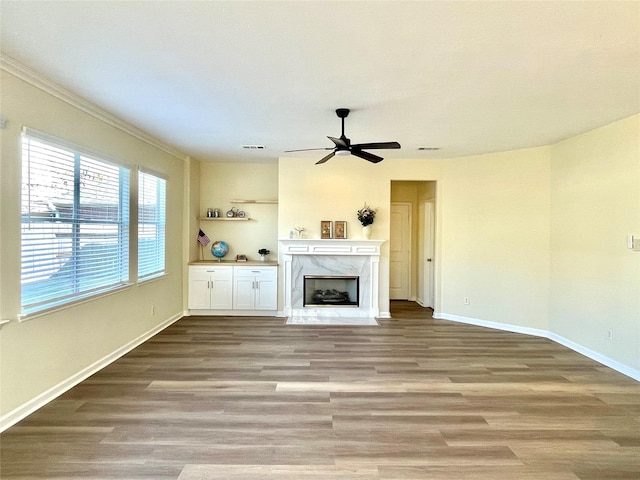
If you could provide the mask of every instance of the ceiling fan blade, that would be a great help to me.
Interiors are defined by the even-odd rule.
[[[365,149],[400,149],[401,147],[398,142],[376,142],[372,143],[365,143],[352,145],[352,148]]]
[[[283,152],[285,153],[298,152],[309,151],[328,150],[333,150],[333,147],[327,147],[325,148],[317,148],[301,149],[287,150]]]
[[[341,147],[347,150],[350,146],[350,140],[345,137],[337,138],[329,136],[326,138],[329,138],[337,147]]]
[[[331,152],[331,153],[327,155],[317,162],[316,161],[316,165],[325,163],[327,161],[332,158],[335,154],[335,152]]]
[[[373,163],[377,163],[383,160],[383,158],[365,151],[363,151],[358,149],[352,148],[351,153],[352,155],[366,160]]]

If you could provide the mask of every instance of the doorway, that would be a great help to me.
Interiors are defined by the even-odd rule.
[[[391,181],[390,230],[389,300],[408,300],[417,302],[422,307],[435,308],[435,265],[436,185],[436,181]]]

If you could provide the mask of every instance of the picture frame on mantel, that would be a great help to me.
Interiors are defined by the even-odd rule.
[[[335,221],[335,238],[338,239],[346,239],[347,237],[347,222],[345,221]]]
[[[332,239],[333,237],[333,222],[331,221],[321,221],[321,239]]]

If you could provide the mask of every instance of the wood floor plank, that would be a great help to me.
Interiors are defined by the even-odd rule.
[[[456,465],[454,469],[449,466],[384,466],[378,467],[379,479],[384,480],[459,480],[463,479],[480,480],[494,480],[498,479],[509,480],[584,480],[568,469],[547,469],[539,467],[519,466],[475,466]]]
[[[374,480],[378,478],[378,469],[374,466],[316,466],[309,468],[305,466],[290,465],[186,465],[178,480],[210,480],[214,478],[222,478],[226,480],[245,480],[249,479],[256,480]]]
[[[0,477],[4,480],[72,479],[183,480],[223,479],[274,480],[411,480],[627,480],[640,480],[640,384],[550,340],[433,319],[430,311],[410,302],[391,302],[393,319],[381,319],[378,326],[337,326],[285,325],[282,318],[256,317],[185,317],[0,435]]]

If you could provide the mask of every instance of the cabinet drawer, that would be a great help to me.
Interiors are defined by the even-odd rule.
[[[258,267],[245,266],[241,267],[234,267],[234,275],[237,277],[251,277],[267,275],[274,275],[276,272],[276,267],[272,266],[268,267]]]
[[[233,275],[233,267],[225,266],[213,266],[193,266],[189,267],[190,274],[204,275],[208,275],[210,278],[214,279],[231,280]]]

